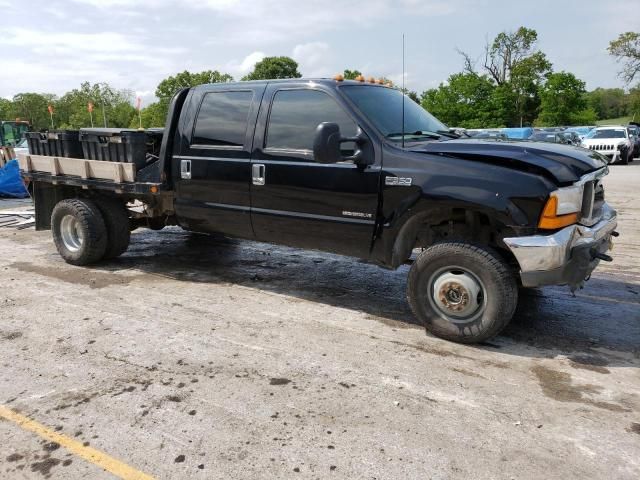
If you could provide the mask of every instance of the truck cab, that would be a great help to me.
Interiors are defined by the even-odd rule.
[[[86,264],[113,257],[125,251],[134,214],[126,205],[134,199],[146,204],[147,223],[177,224],[189,231],[212,233],[352,256],[391,269],[410,263],[406,297],[414,313],[434,335],[460,342],[479,342],[499,333],[510,320],[516,308],[519,288],[546,285],[567,285],[573,290],[582,286],[600,260],[611,260],[607,253],[617,224],[615,211],[605,203],[602,179],[607,173],[606,158],[595,151],[548,143],[457,138],[447,127],[397,89],[377,83],[334,79],[277,80],[203,85],[179,92],[171,103],[158,162],[139,171],[133,184],[118,184],[110,190],[104,183],[68,179],[64,192],[50,188],[38,207],[38,183],[51,184],[52,178],[32,171],[24,174],[36,182],[36,214],[48,215],[59,252],[69,263]],[[66,182],[56,173],[55,185]]]

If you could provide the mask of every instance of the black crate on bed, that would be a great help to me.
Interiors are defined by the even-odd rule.
[[[147,163],[146,152],[147,154],[147,134],[143,131],[113,128],[88,128],[80,130],[80,140],[85,159],[115,162],[131,163],[135,164],[137,169],[143,168]]]
[[[53,156],[75,158],[83,158],[83,150],[79,140],[79,132],[76,130],[51,130],[53,131],[35,132],[25,132],[28,145],[29,153],[35,155]]]

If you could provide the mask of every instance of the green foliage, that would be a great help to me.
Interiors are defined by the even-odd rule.
[[[417,92],[409,90],[405,88],[406,89],[401,89],[409,98],[418,104],[421,104],[421,100]]]
[[[629,100],[623,89],[617,88],[598,88],[586,94],[586,99],[588,106],[594,110],[597,114],[598,118],[612,118],[624,116],[627,111]]]
[[[145,108],[141,113],[144,127],[157,126],[164,127],[170,101],[176,93],[182,89],[196,86],[204,84],[230,82],[234,80],[232,76],[226,73],[222,73],[216,70],[210,70],[192,73],[186,70],[182,72],[162,80],[157,87],[155,93],[159,100],[148,112],[144,113]],[[155,125],[146,124],[145,119],[153,123]]]
[[[92,84],[84,81],[79,89],[75,89],[65,94],[57,101],[55,106],[54,125],[59,128],[65,128],[76,129],[91,126],[91,117],[88,111],[88,103],[93,103],[94,107],[93,114],[93,126],[105,126],[105,119],[107,127],[116,127],[121,128],[130,126],[131,118],[137,113],[131,103],[135,94],[128,90],[117,90],[105,83]]]
[[[47,109],[49,105],[55,105],[55,95],[51,94],[25,93],[19,93],[13,97],[13,114],[10,119],[20,118],[29,121],[34,129],[48,128],[50,125],[50,117]]]
[[[640,84],[636,87],[629,90],[627,112],[636,121],[640,121]]]
[[[154,102],[141,110],[140,114],[143,128],[164,127],[167,113],[166,106],[159,102]],[[138,128],[140,123],[137,113],[131,120],[130,128]]]
[[[358,70],[355,70],[345,69],[343,73],[344,78],[347,80],[354,80],[359,76],[363,74]]]
[[[633,116],[622,116],[624,117],[612,118],[600,119],[595,122],[595,125],[603,126],[606,125],[624,125],[628,124],[628,122],[633,120]]]
[[[9,100],[0,97],[0,120],[15,120],[15,111],[13,103]]]
[[[547,74],[551,72],[552,66],[544,53],[536,50],[537,34],[536,30],[520,27],[516,32],[502,32],[496,36],[493,42],[485,47],[485,56],[484,69],[493,80],[497,86],[495,99],[498,106],[503,123],[510,126],[530,125],[535,118],[540,102],[538,91]],[[468,55],[464,55],[468,64]]]
[[[540,90],[541,103],[539,116],[536,121],[536,125],[544,126],[551,125],[565,125],[590,124],[594,123],[597,115],[593,109],[587,111],[587,102],[585,98],[585,82],[578,79],[572,74],[567,72],[558,72],[549,74],[545,83]]]
[[[267,57],[255,64],[254,69],[251,73],[242,78],[243,81],[248,80],[279,79],[298,78],[302,76],[298,69],[298,65],[296,61],[289,57],[283,56],[277,57]]]
[[[618,75],[629,85],[640,72],[640,33],[632,32],[626,32],[619,35],[618,38],[610,42],[608,49],[609,53],[616,58],[617,61],[622,63],[623,67]]]
[[[494,127],[503,126],[502,120],[498,114],[499,110],[494,95],[496,88],[493,82],[486,76],[473,73],[458,73],[450,76],[447,83],[426,91],[422,94],[421,105],[427,110],[446,124],[455,127],[471,128]]]
[[[160,100],[168,103],[175,94],[180,90],[184,88],[188,88],[203,84],[231,82],[234,78],[230,75],[225,73],[221,73],[217,70],[213,71],[209,70],[200,72],[193,73],[186,71],[179,73],[174,76],[170,76],[160,82],[156,89],[155,94]]]

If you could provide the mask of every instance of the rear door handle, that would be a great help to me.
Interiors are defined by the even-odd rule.
[[[253,185],[265,185],[265,164],[252,164],[252,181]]]
[[[180,168],[181,176],[182,179],[191,179],[191,160],[183,160],[185,159],[181,160]]]

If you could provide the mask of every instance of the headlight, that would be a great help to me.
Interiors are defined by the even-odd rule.
[[[583,185],[578,185],[558,189],[551,193],[543,209],[539,222],[538,227],[542,229],[556,229],[576,223],[582,207],[583,195]]]

